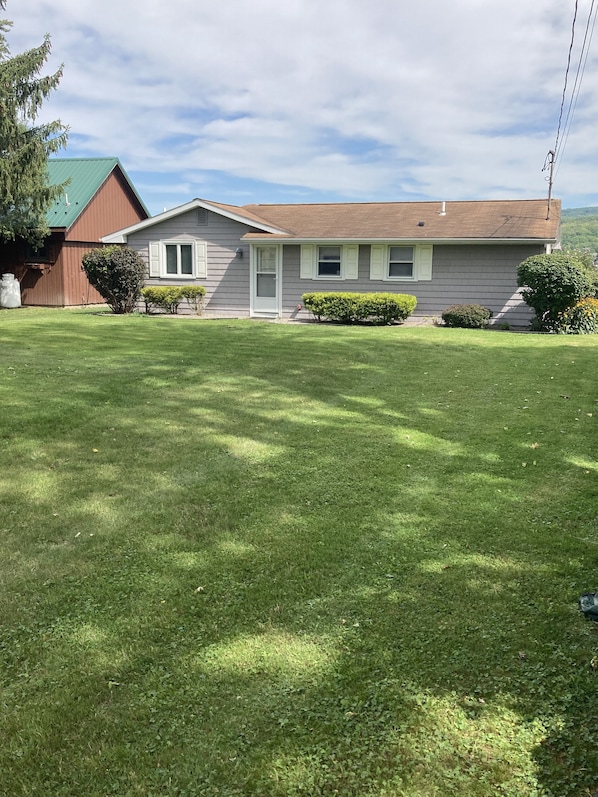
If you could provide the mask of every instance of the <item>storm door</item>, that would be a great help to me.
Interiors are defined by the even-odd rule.
[[[256,246],[254,250],[254,265],[252,282],[253,302],[253,313],[258,314],[279,314],[280,303],[279,256],[279,246]]]

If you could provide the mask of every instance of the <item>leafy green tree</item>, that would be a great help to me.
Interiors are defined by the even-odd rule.
[[[121,314],[133,312],[136,308],[137,304],[140,299],[146,272],[146,263],[138,253],[128,247],[114,245],[91,250],[83,255],[82,264],[89,281],[106,301],[114,313]]]
[[[58,85],[62,74],[62,67],[52,75],[40,76],[52,48],[48,34],[41,45],[11,58],[5,35],[13,25],[9,20],[0,20],[0,239],[9,240],[19,237],[34,245],[40,245],[49,232],[45,216],[52,203],[64,191],[64,185],[48,186],[47,158],[66,144],[68,131],[59,120],[36,125],[35,120],[44,101]],[[0,9],[5,10],[5,0],[0,0]]]
[[[586,249],[593,255],[598,252],[598,206],[574,209],[564,209],[562,213],[561,226],[561,241],[564,249]]]
[[[535,312],[534,327],[539,330],[550,331],[558,330],[562,323],[561,315],[584,297],[592,296],[594,289],[592,275],[586,263],[576,255],[558,251],[551,254],[542,254],[529,257],[520,264],[517,271],[518,285],[523,288],[522,295],[525,301]]]
[[[563,253],[572,258],[578,261],[591,271],[593,271],[595,267],[594,258],[594,254],[587,248],[579,248],[567,246],[563,246]]]

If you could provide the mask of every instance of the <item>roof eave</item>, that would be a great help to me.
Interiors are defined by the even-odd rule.
[[[273,235],[259,236],[251,232],[242,237],[250,243],[274,243],[272,242],[299,244],[335,244],[346,243],[361,244],[384,243],[405,243],[414,244],[421,243],[438,245],[443,244],[501,244],[505,245],[526,244],[544,245],[557,243],[558,238],[554,237],[533,238],[529,237],[523,238],[438,238],[398,237],[389,236],[381,237],[299,237],[284,235]]]

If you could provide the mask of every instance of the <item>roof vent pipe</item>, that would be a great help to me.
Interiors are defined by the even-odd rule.
[[[441,210],[439,214],[441,216],[445,216],[446,214],[446,202],[444,201],[442,201],[441,208]]]

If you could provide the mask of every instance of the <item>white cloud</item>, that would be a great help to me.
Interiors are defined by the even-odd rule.
[[[15,21],[9,40],[14,53],[38,44],[46,30],[53,36],[52,67],[64,60],[64,79],[44,112],[68,123],[73,134],[67,155],[117,155],[134,178],[138,174],[148,190],[139,189],[153,211],[172,200],[183,202],[216,186],[222,193],[208,197],[225,201],[255,185],[261,193],[247,199],[265,202],[302,189],[304,197],[337,199],[470,198],[536,196],[546,193],[542,164],[555,139],[573,12],[560,0],[524,3],[519,0],[426,0],[402,5],[393,0],[286,0],[204,0],[198,4],[172,0],[167,5],[153,0],[104,1],[100,4],[91,0],[9,0],[6,15]],[[554,190],[569,204],[598,202],[598,154],[595,56],[590,52],[581,97]],[[591,0],[580,0],[578,48]]]

